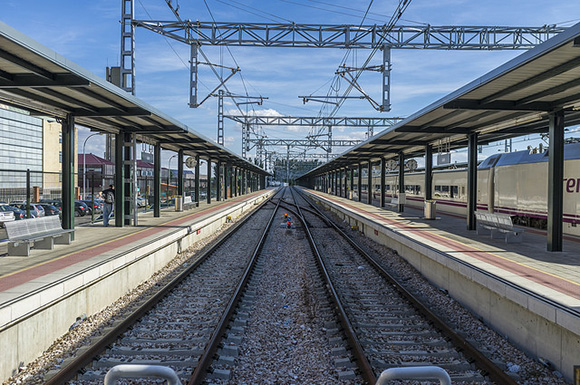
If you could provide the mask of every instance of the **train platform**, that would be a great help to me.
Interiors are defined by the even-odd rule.
[[[382,208],[372,205],[317,191],[304,189],[307,193],[369,237],[394,249],[432,282],[479,316],[498,331],[525,350],[548,361],[568,378],[580,378],[580,362],[575,358],[580,357],[580,239],[573,237],[565,237],[562,252],[548,252],[546,244],[546,233],[535,229],[526,229],[521,243],[506,243],[504,239],[492,239],[488,232],[480,234],[467,230],[466,218],[438,213],[435,220],[425,219],[422,211],[407,207],[400,214],[392,208]]]
[[[137,226],[116,227],[112,226],[105,227],[99,222],[75,227],[74,241],[69,245],[55,245],[54,250],[38,250],[32,249],[29,257],[7,256],[7,242],[1,242],[0,247],[0,306],[20,296],[37,289],[48,283],[56,281],[62,276],[69,275],[110,258],[116,254],[123,253],[140,245],[149,243],[152,239],[165,238],[175,230],[193,227],[201,223],[207,218],[253,198],[262,193],[257,192],[250,194],[208,204],[203,201],[198,208],[178,212],[173,208],[166,208],[161,211],[161,217],[154,218],[152,211],[139,214]]]
[[[21,363],[30,362],[68,330],[78,316],[93,314],[103,309],[143,282],[173,259],[176,254],[215,232],[226,222],[252,210],[275,191],[268,189],[209,204],[201,202],[200,207],[180,212],[168,208],[161,211],[161,216],[156,219],[151,211],[139,215],[137,226],[113,227],[104,227],[102,223],[85,225],[76,227],[74,241],[69,245],[55,245],[53,250],[32,250],[29,257],[7,256],[7,242],[0,243],[0,345],[5,346],[14,346],[9,357],[0,361],[0,378],[5,379],[14,373]]]
[[[461,258],[466,262],[484,268],[488,272],[545,297],[555,302],[580,310],[580,239],[568,236],[564,238],[563,252],[550,252],[546,250],[546,235],[544,231],[526,228],[523,242],[505,242],[504,238],[491,238],[489,233],[481,234],[467,230],[465,218],[439,212],[435,220],[424,219],[423,212],[414,208],[405,207],[404,212],[399,213],[387,207],[383,209],[360,202],[315,191],[308,191],[316,196],[329,201],[345,209],[366,217],[396,233],[402,234],[417,242],[437,249],[456,258]]]

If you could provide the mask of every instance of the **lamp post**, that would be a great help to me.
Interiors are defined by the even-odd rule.
[[[171,179],[171,167],[170,169],[171,160],[177,156],[177,153],[169,158],[168,165],[168,173],[166,195],[166,199],[167,203],[169,199],[169,193],[168,195],[170,181]]]
[[[87,142],[90,137],[97,135],[102,135],[102,133],[95,133],[90,135],[84,140],[83,147],[83,199],[86,199],[86,158],[85,147]]]

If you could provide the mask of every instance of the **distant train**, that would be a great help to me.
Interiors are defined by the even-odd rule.
[[[491,155],[478,166],[477,175],[477,210],[505,213],[514,216],[514,222],[527,226],[545,229],[547,225],[548,163],[548,152],[534,153],[526,151]],[[580,143],[569,143],[564,146],[564,171],[563,224],[564,234],[580,236]],[[465,168],[459,169],[433,170],[432,198],[437,201],[437,211],[457,214],[465,216],[467,211],[467,172]],[[405,173],[406,206],[422,208],[424,200],[424,171]],[[398,195],[398,175],[388,173],[385,181],[386,197],[393,197]],[[378,199],[380,192],[380,179],[376,175],[373,179],[373,195]]]

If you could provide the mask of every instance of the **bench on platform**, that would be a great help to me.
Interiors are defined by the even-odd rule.
[[[385,206],[393,207],[394,208],[398,208],[399,203],[399,199],[397,198],[392,198],[390,202],[385,202]]]
[[[72,240],[72,235],[75,229],[63,229],[60,220],[58,216],[48,216],[39,218],[20,220],[6,223],[6,230],[8,237],[8,256],[29,256],[31,246],[37,249],[50,250],[54,249],[54,244],[70,244]]]
[[[493,239],[495,234],[498,233],[504,235],[506,244],[511,238],[518,242],[522,241],[525,229],[514,227],[514,225],[511,216],[507,214],[495,213],[476,211],[475,214],[477,222],[477,234],[482,234],[482,229],[489,230]]]

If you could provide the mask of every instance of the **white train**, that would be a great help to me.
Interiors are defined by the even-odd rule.
[[[477,210],[505,213],[514,216],[514,221],[522,225],[545,229],[547,225],[548,163],[548,153],[530,153],[526,150],[517,152],[497,154],[489,157],[478,166],[477,177]],[[564,146],[564,169],[563,228],[564,234],[580,236],[580,143],[569,143]],[[467,183],[467,173],[464,169],[433,170],[432,196],[437,202],[437,211],[465,216],[467,211],[466,203]],[[406,205],[422,209],[424,200],[424,172],[405,173]],[[398,175],[387,174],[385,183],[387,202],[389,197],[396,196],[398,187]],[[380,193],[380,179],[376,175],[373,179],[374,195],[377,200]],[[367,194],[363,186],[363,197]]]

